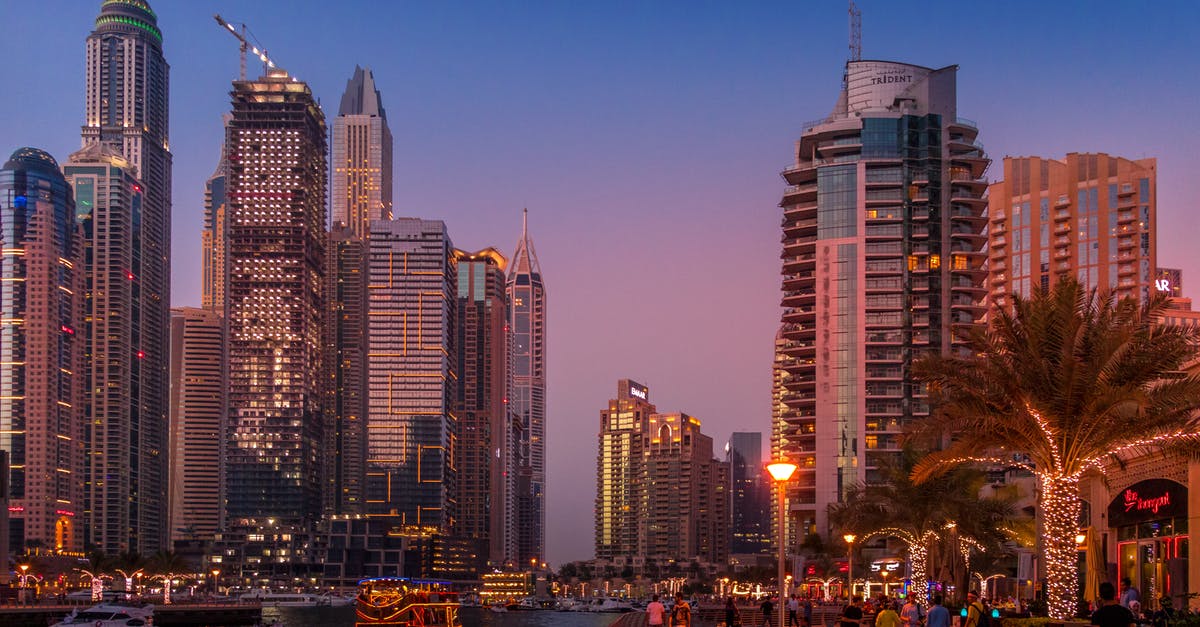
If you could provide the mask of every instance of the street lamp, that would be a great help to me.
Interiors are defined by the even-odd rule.
[[[784,595],[785,589],[786,529],[786,515],[785,508],[786,504],[785,485],[797,469],[797,464],[781,460],[767,464],[767,469],[776,483],[778,495],[779,521],[779,531],[778,535],[779,545],[778,570],[779,600],[779,627],[785,627],[785,616],[786,616]]]
[[[846,533],[843,537],[848,546],[848,592],[847,601],[849,602],[853,601],[853,567],[852,569],[853,550],[852,546],[857,537],[855,534]]]

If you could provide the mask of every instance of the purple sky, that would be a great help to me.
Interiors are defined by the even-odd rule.
[[[780,178],[803,122],[827,115],[837,96],[848,43],[844,2],[370,2],[153,0],[172,70],[171,148],[174,155],[174,305],[197,305],[203,181],[215,167],[230,83],[238,69],[236,41],[215,24],[212,13],[247,24],[280,65],[310,84],[332,115],[356,63],[373,67],[395,139],[395,215],[444,219],[457,246],[471,250],[493,245],[510,254],[519,234],[521,207],[530,209],[530,227],[550,292],[549,475],[549,561],[591,558],[596,439],[600,412],[622,376],[644,382],[660,410],[693,413],[721,447],[731,430],[768,431],[772,340],[778,320]],[[1200,195],[1199,71],[1200,3],[1000,2],[893,2],[862,0],[864,56],[938,67],[959,64],[959,114],[977,121],[998,177],[1003,155],[1061,156],[1070,150],[1159,159],[1159,264],[1185,268],[1185,296],[1200,276],[1194,212]],[[7,97],[0,98],[0,153],[26,145],[44,148],[62,162],[76,148],[83,116],[84,44],[100,2],[2,0],[6,31],[0,42]]]

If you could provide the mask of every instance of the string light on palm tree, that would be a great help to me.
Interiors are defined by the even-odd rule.
[[[101,573],[93,573],[87,570],[81,569],[74,569],[88,577],[91,590],[91,602],[98,602],[102,601],[104,584],[105,580],[111,580],[112,576]]]
[[[932,442],[954,434],[948,448],[927,455],[913,470],[914,480],[925,481],[958,464],[981,463],[1028,470],[1037,478],[1042,560],[1046,569],[1047,606],[1051,618],[1065,620],[1075,614],[1078,559],[1075,541],[1082,508],[1079,486],[1086,472],[1100,472],[1128,456],[1200,439],[1200,421],[1194,413],[1200,406],[1200,377],[1179,373],[1200,346],[1200,329],[1160,324],[1168,305],[1166,297],[1154,296],[1146,304],[1085,290],[1074,277],[1060,278],[1049,291],[1036,290],[1032,298],[1013,297],[1012,311],[995,309],[988,331],[972,334],[960,354],[930,355],[916,363],[915,374],[927,383],[936,413],[917,427]]]

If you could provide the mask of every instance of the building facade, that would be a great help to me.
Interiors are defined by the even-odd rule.
[[[758,432],[733,432],[727,448],[727,461],[730,467],[731,517],[730,552],[734,554],[752,554],[769,553],[772,546],[770,488],[764,468],[762,457],[762,434]]]
[[[1156,159],[1131,160],[1102,153],[1070,153],[1062,160],[1028,157],[1004,158],[1004,179],[989,185],[989,277],[989,302],[1003,307],[1012,293],[1028,297],[1036,286],[1047,290],[1062,275],[1076,276],[1087,287],[1110,290],[1117,296],[1144,299],[1156,291]]]
[[[509,475],[515,475],[513,443],[508,441],[509,429],[505,398],[507,378],[507,348],[505,286],[506,259],[495,249],[490,248],[472,253],[456,250],[457,272],[457,324],[455,328],[459,381],[456,387],[455,410],[459,426],[456,466],[459,474],[457,500],[459,512],[457,534],[469,542],[473,550],[476,572],[486,572],[488,565],[503,567],[511,558],[511,539],[507,533],[512,495],[507,489]]]
[[[347,226],[356,237],[365,238],[369,232],[371,220],[390,220],[392,216],[392,139],[380,93],[376,88],[371,70],[356,66],[354,74],[347,84],[332,131],[332,166],[331,189],[333,223]]]
[[[169,145],[169,67],[162,53],[162,35],[151,7],[142,0],[104,3],[87,40],[85,106],[86,122],[82,129],[82,147],[103,143],[128,162],[123,168],[141,182],[141,204],[134,230],[122,235],[94,233],[92,250],[99,260],[109,255],[106,246],[127,248],[132,240],[137,268],[126,280],[132,283],[127,302],[99,292],[92,295],[91,312],[102,315],[121,338],[116,346],[99,343],[91,350],[92,374],[102,373],[107,364],[118,364],[119,373],[98,381],[92,389],[102,388],[87,419],[101,426],[90,443],[90,473],[88,542],[111,554],[133,550],[147,555],[164,547],[167,538],[166,475],[168,364],[167,348],[170,320],[170,269],[172,160]],[[111,384],[122,390],[125,398],[114,399],[106,386]],[[112,469],[123,469],[114,480]],[[133,352],[105,352],[132,348]],[[128,251],[119,250],[110,254],[123,255]]]
[[[224,428],[225,519],[274,518],[286,521],[313,520],[321,515],[320,481],[322,432],[325,419],[326,384],[324,367],[326,230],[325,185],[327,172],[324,116],[306,84],[276,69],[255,81],[234,81],[231,118],[225,127],[229,164],[226,183],[227,253],[228,276],[225,305],[227,327],[228,407]]]
[[[454,464],[458,433],[458,417],[452,412],[458,375],[454,335],[457,291],[457,277],[453,247],[443,222],[408,218],[372,221],[369,241],[368,324],[368,394],[366,507],[369,515],[389,520],[391,526],[415,537],[450,533],[454,528],[457,471]]]
[[[903,425],[928,414],[927,399],[911,377],[910,366],[922,353],[951,351],[958,343],[956,332],[976,325],[982,315],[986,171],[989,161],[977,141],[975,123],[957,117],[955,87],[956,65],[937,70],[897,62],[853,61],[847,63],[843,90],[831,116],[805,125],[791,165],[781,174],[788,184],[783,197],[783,311],[775,358],[772,454],[797,463],[800,469],[787,487],[791,539],[829,531],[826,512],[855,483],[877,481],[880,461],[899,452]]]
[[[223,312],[225,300],[225,287],[227,279],[226,252],[227,237],[226,226],[226,207],[225,190],[228,164],[225,148],[222,144],[221,156],[215,171],[206,181],[204,197],[204,221],[201,236],[202,266],[201,275],[201,306],[207,309]]]
[[[169,527],[171,543],[212,539],[220,526],[220,507],[221,493],[219,465],[213,462],[222,457],[220,427],[225,408],[224,341],[223,322],[220,315],[210,308],[172,308],[170,414]]]
[[[518,564],[539,563],[545,559],[545,491],[546,350],[547,293],[533,243],[527,231],[527,210],[523,215],[522,235],[517,245],[507,279],[506,289],[509,329],[509,380],[508,387],[509,411],[513,420],[519,423],[521,442],[518,453],[520,461],[517,476],[515,515],[512,527],[516,538]]]
[[[327,469],[325,473],[325,512],[335,514],[359,514],[364,512],[365,505],[367,392],[367,241],[336,222],[329,237],[327,277],[329,281],[327,299],[331,308],[326,343],[328,354],[327,365],[331,370],[328,406],[332,415],[326,432]]]
[[[10,550],[16,555],[34,547],[79,552],[84,551],[85,379],[84,297],[85,293],[83,243],[76,221],[72,191],[54,159],[39,149],[19,148],[0,169],[0,279],[0,382],[5,392],[0,397],[0,448],[9,454],[7,483],[9,525],[0,530],[11,538]]]
[[[647,387],[629,379],[618,380],[616,398],[609,400],[607,408],[601,411],[597,468],[597,493],[595,511],[595,560],[611,560],[637,555],[640,548],[638,514],[641,504],[638,497],[643,479],[639,470],[646,433],[651,415],[656,413],[656,408],[649,400],[649,391]]]

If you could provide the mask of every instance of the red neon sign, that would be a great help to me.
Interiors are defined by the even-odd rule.
[[[1124,491],[1124,506],[1125,512],[1140,511],[1150,511],[1157,514],[1161,508],[1170,506],[1170,493],[1165,493],[1156,497],[1146,499],[1142,499],[1137,491],[1128,489]]]
[[[68,516],[72,517],[76,514],[73,512],[66,510],[60,509],[55,512],[58,515]]]

